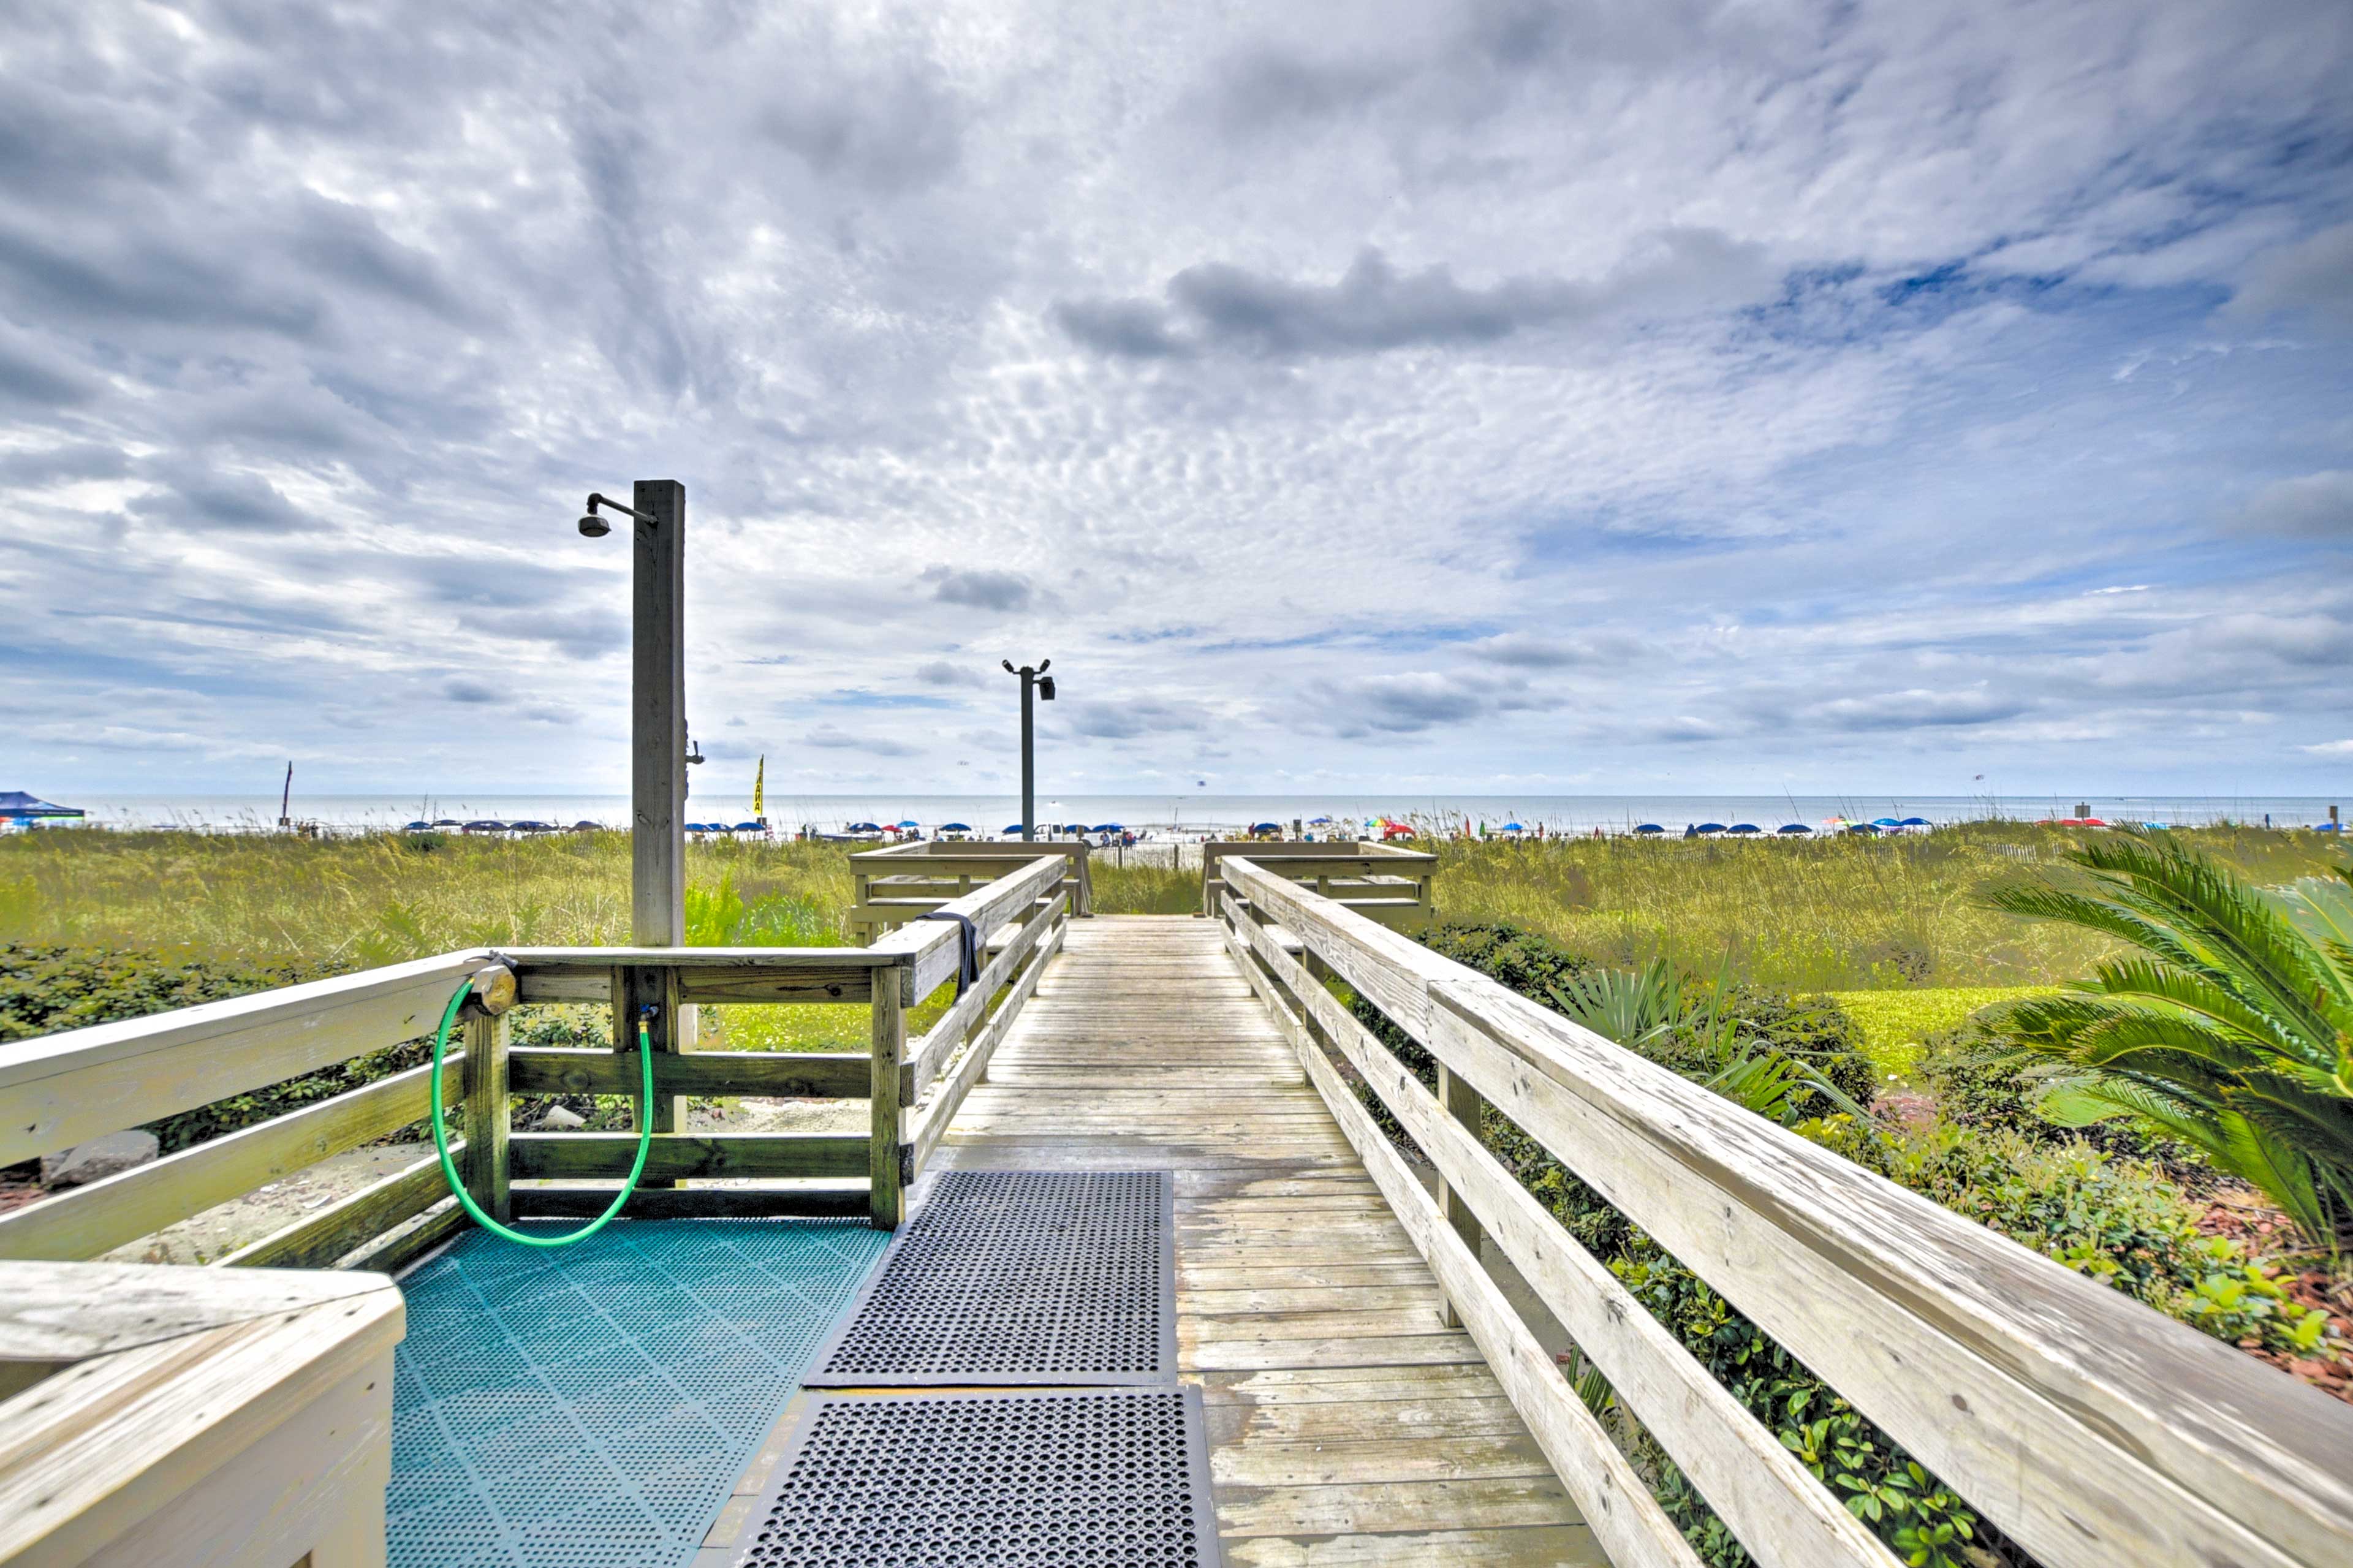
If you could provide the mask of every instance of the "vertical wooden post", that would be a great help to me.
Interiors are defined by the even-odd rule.
[[[463,1119],[465,1142],[465,1178],[469,1193],[482,1210],[502,1223],[512,1223],[512,1210],[510,1189],[508,1074],[509,1027],[505,1016],[472,1017],[466,1023]]]
[[[1468,1130],[1474,1139],[1480,1137],[1482,1097],[1442,1063],[1439,1063],[1437,1097],[1443,1110]],[[1480,1254],[1483,1229],[1460,1194],[1444,1180],[1441,1173],[1438,1198],[1446,1219],[1476,1258]],[[1444,1308],[1444,1321],[1449,1328],[1461,1327],[1461,1321],[1451,1298]]]
[[[672,480],[640,480],[635,485],[634,506],[655,520],[634,523],[633,590],[632,844],[633,941],[639,946],[674,946],[683,939],[683,839],[686,726],[683,707],[683,485]]]
[[[683,639],[684,486],[676,480],[639,480],[634,486],[633,505],[654,520],[633,524],[632,914],[633,942],[639,946],[678,946],[684,942],[683,907],[687,730],[683,700]],[[634,1043],[638,1005],[649,1002],[659,1006],[649,1035],[657,1052],[691,1050],[694,1019],[676,1005],[675,986],[665,973],[643,973],[631,985],[617,1043],[626,1048]],[[656,1098],[652,1124],[656,1132],[678,1131],[685,1101],[678,1096]]]
[[[904,1016],[901,988],[905,970],[894,966],[873,970],[871,1002],[871,1124],[870,1142],[871,1217],[875,1228],[896,1229],[902,1218],[904,1196],[902,1176],[902,1069],[905,1043]]]
[[[649,1006],[655,1010],[647,1021],[649,1041],[655,1055],[680,1051],[684,1023],[678,1002],[677,970],[668,965],[625,965],[616,971],[614,1037],[616,1051],[633,1066],[641,1009]],[[652,1101],[651,1130],[658,1134],[679,1131],[685,1098],[657,1093]],[[641,1189],[674,1187],[675,1180],[648,1176],[638,1183]]]

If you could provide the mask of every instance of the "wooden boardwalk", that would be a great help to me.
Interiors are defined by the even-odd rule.
[[[1416,1563],[1596,1564],[1607,1562],[1468,1335],[1444,1326],[1437,1286],[1221,942],[1219,923],[1187,917],[1107,917],[1072,922],[1065,946],[948,1131],[937,1164],[962,1169],[1168,1169],[1176,1172],[1181,1376],[1205,1389],[1220,1532],[1228,1563],[1241,1565]]]

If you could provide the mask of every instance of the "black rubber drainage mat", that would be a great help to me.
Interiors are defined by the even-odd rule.
[[[1219,1568],[1222,1562],[1213,1511],[1200,1390],[1187,1387],[887,1396],[811,1394],[762,1505],[765,1516],[739,1560],[742,1568]]]
[[[1136,1172],[947,1172],[894,1240],[841,1328],[818,1352],[803,1383],[813,1387],[1173,1384],[1176,1378],[1174,1183],[1168,1171]]]

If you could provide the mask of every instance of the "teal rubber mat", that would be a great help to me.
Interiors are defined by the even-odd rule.
[[[678,1568],[691,1559],[745,1466],[795,1391],[807,1363],[865,1280],[891,1238],[857,1220],[621,1221],[578,1246],[554,1251],[520,1247],[475,1230],[404,1277],[408,1333],[397,1354],[387,1533],[390,1568]]]

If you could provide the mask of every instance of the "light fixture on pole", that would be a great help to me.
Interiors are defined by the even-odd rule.
[[[1043,659],[1036,667],[1016,667],[1008,660],[1000,660],[1006,672],[1018,675],[1021,681],[1021,753],[1022,836],[1024,843],[1036,841],[1035,806],[1034,732],[1032,692],[1038,700],[1053,701],[1057,693],[1053,679],[1045,673],[1050,667],[1050,659]]]

